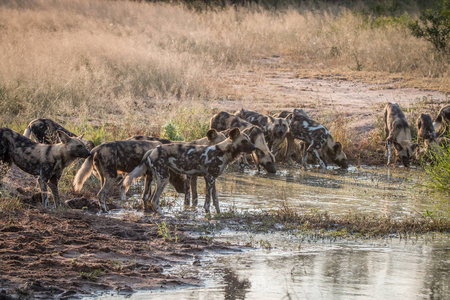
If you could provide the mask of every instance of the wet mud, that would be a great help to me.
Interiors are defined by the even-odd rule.
[[[160,218],[151,216],[130,220],[114,218],[104,215],[96,215],[80,210],[62,210],[52,211],[33,208],[15,212],[0,212],[0,293],[1,300],[10,297],[25,299],[42,298],[74,299],[83,296],[94,296],[102,293],[129,294],[139,290],[147,290],[185,286],[198,286],[201,282],[201,278],[174,276],[164,273],[165,268],[179,264],[194,263],[199,255],[233,248],[222,243],[189,236],[178,230],[172,225],[175,221],[169,218]]]

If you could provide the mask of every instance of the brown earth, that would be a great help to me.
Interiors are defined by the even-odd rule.
[[[14,212],[0,212],[0,288],[0,299],[9,299],[7,295],[22,299],[41,298],[54,298],[63,299],[91,295],[101,292],[112,292],[116,294],[128,294],[138,290],[148,290],[201,284],[201,279],[192,277],[182,278],[164,272],[167,268],[183,263],[198,264],[200,255],[225,249],[231,250],[231,246],[225,246],[219,243],[191,237],[182,232],[183,226],[174,227],[175,220],[169,218],[148,216],[135,220],[121,220],[102,215],[91,214],[80,210],[63,210],[49,211],[38,207]],[[168,228],[168,235],[164,238],[158,230],[162,228]],[[167,223],[167,227],[161,227],[163,221]]]

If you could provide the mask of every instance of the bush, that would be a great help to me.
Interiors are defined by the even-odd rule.
[[[409,27],[412,33],[415,37],[422,38],[432,43],[436,50],[441,51],[445,53],[447,51],[448,45],[450,38],[450,0],[443,0],[438,6],[436,10],[429,9],[422,11],[419,20],[413,21],[409,23]]]
[[[433,163],[429,165],[425,168],[427,172],[430,176],[430,180],[427,182],[428,187],[436,189],[442,191],[446,193],[450,193],[450,147],[444,147],[440,148],[439,147],[440,151],[435,151],[431,156]]]

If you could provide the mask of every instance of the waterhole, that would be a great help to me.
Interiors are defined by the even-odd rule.
[[[433,234],[407,239],[397,237],[372,239],[317,238],[285,232],[260,233],[226,230],[214,233],[214,239],[241,245],[241,251],[232,253],[210,253],[198,260],[166,269],[166,273],[204,278],[204,285],[177,289],[138,292],[126,297],[130,299],[356,299],[448,299],[450,295],[450,240],[448,234]],[[222,211],[233,210],[259,210],[276,209],[283,205],[300,212],[313,210],[326,211],[333,215],[340,215],[352,212],[392,216],[397,219],[406,216],[421,217],[425,215],[448,218],[450,213],[450,201],[445,195],[431,192],[423,186],[427,176],[422,170],[414,169],[378,167],[364,167],[360,168],[317,170],[284,169],[275,175],[257,174],[253,171],[227,173],[217,180],[219,199]],[[163,198],[173,206],[162,209],[169,215],[182,209],[183,196],[173,196],[173,192],[167,192]],[[203,205],[203,181],[199,179],[200,205]],[[201,220],[205,216],[200,206],[196,212]],[[107,295],[103,299],[115,299],[123,297],[119,295]]]

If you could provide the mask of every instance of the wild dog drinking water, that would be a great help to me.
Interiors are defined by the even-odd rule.
[[[265,115],[249,110],[242,109],[235,114],[235,115],[247,121],[254,125],[258,126],[263,129],[266,140],[269,148],[274,155],[278,151],[279,147],[283,142],[289,130],[289,124],[293,114],[289,114],[285,117],[274,117],[269,115]]]
[[[235,159],[243,152],[250,153],[255,150],[255,146],[251,143],[249,137],[242,133],[238,128],[234,128],[229,132],[229,137],[222,142],[213,146],[195,145],[187,143],[168,144],[159,146],[155,149],[148,152],[144,161],[124,179],[124,185],[129,186],[133,179],[142,175],[145,169],[151,168],[156,179],[156,187],[151,196],[151,204],[154,211],[161,213],[159,203],[161,194],[168,182],[169,170],[192,176],[204,176],[206,184],[206,194],[204,207],[206,212],[210,213],[210,203],[212,198],[217,213],[220,212],[219,204],[215,184],[216,178],[222,174],[226,166]],[[144,195],[144,200],[150,198],[150,195]]]
[[[414,149],[416,145],[412,144],[410,128],[405,116],[397,103],[389,103],[385,106],[384,113],[384,117],[386,140],[386,146],[387,164],[389,165],[393,159],[392,150],[392,146],[393,144],[397,154],[405,167],[408,167],[413,156]]]
[[[37,142],[45,144],[55,144],[60,142],[57,131],[61,131],[70,137],[77,137],[75,134],[66,129],[62,126],[54,121],[50,119],[41,118],[31,121],[25,130],[23,135],[28,138],[33,137]],[[87,149],[89,150],[93,149],[95,145],[92,141],[86,140],[82,140],[86,145]]]
[[[76,174],[73,184],[75,192],[81,191],[83,184],[90,177],[92,170],[99,179],[101,183],[101,188],[98,194],[99,205],[103,212],[107,212],[106,201],[107,194],[112,185],[118,181],[119,174],[124,173],[128,173],[138,166],[146,152],[155,148],[163,143],[156,141],[147,141],[123,140],[103,143],[91,150],[92,155],[88,157]],[[170,182],[178,192],[183,193],[185,183],[181,175],[171,172],[170,177]],[[152,174],[147,177],[151,179],[144,182],[144,193],[150,189]],[[122,200],[125,200],[125,190],[122,188],[121,195]],[[151,172],[150,168],[148,171]]]
[[[276,173],[275,162],[275,158],[268,146],[265,140],[263,130],[258,126],[253,125],[250,123],[238,117],[227,112],[220,112],[212,117],[210,121],[210,128],[216,129],[218,131],[222,131],[233,128],[237,127],[242,131],[249,136],[250,140],[256,147],[253,156],[257,164],[258,170],[260,165],[269,173]]]
[[[13,162],[22,170],[30,174],[39,176],[38,180],[41,188],[44,207],[48,207],[47,184],[50,188],[56,205],[59,203],[58,182],[61,177],[63,170],[72,163],[76,158],[87,158],[90,154],[85,145],[79,138],[72,138],[61,131],[57,131],[61,143],[50,145],[37,143],[22,135],[8,128],[0,128],[0,159],[2,163],[0,174],[0,183]]]
[[[321,151],[325,159],[330,161],[343,168],[348,168],[347,158],[342,148],[342,144],[339,142],[335,142],[327,128],[313,120],[302,110],[294,110],[293,116],[290,123],[289,134],[287,138],[288,142],[286,153],[286,156],[293,165],[292,157],[291,159],[294,143],[294,139],[299,139],[303,141],[308,145],[302,159],[302,165],[306,167],[306,162],[309,154],[312,154],[316,159],[322,168],[326,168],[326,164],[320,156],[318,151]]]

